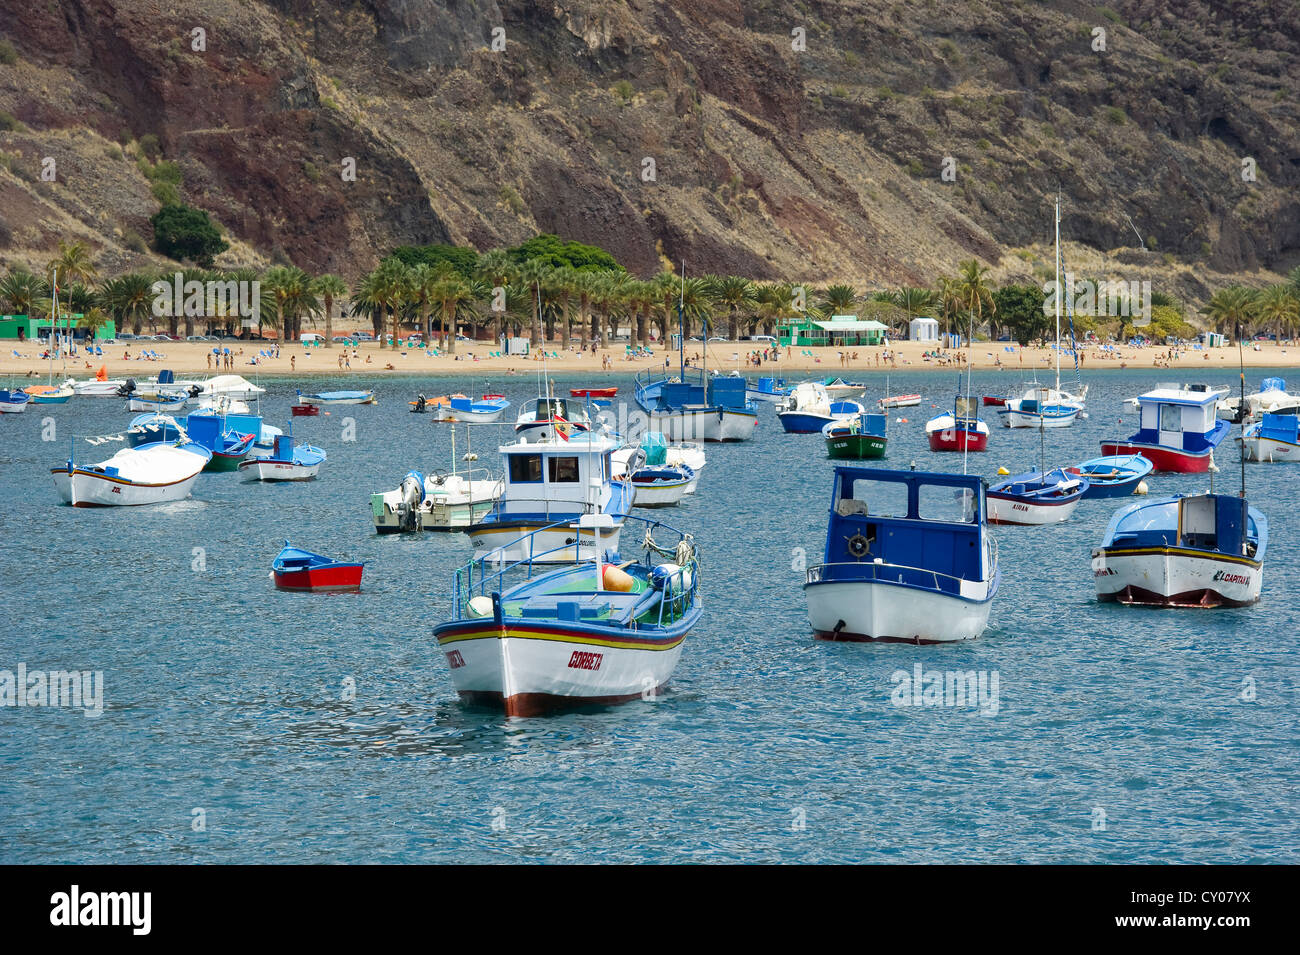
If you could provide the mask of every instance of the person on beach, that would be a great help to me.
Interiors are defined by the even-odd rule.
[[[295,361],[296,356],[291,355],[290,364],[291,362],[291,371],[296,370],[296,366]]]
[[[207,367],[210,371],[212,367],[212,355],[210,351],[206,356]]]

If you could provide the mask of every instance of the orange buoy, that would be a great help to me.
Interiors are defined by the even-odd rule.
[[[627,593],[632,591],[634,584],[634,578],[621,569],[614,565],[604,565],[602,579],[604,589],[615,592]]]

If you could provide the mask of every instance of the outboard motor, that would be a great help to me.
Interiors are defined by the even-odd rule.
[[[425,498],[424,476],[418,472],[412,471],[405,476],[399,487],[401,501],[398,506],[401,517],[401,526],[403,531],[411,531],[415,529],[418,508]]]
[[[133,378],[127,379],[125,383],[117,389],[117,395],[123,397],[128,396],[137,390],[136,384]]]
[[[416,401],[412,409],[412,413],[425,413],[427,401],[425,394],[418,394]]]

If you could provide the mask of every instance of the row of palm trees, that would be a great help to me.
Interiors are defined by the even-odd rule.
[[[566,349],[576,337],[582,348],[598,337],[608,340],[621,327],[630,327],[634,341],[648,346],[653,325],[661,342],[682,323],[685,334],[717,334],[724,325],[731,339],[746,333],[774,334],[781,322],[850,313],[876,319],[900,333],[914,317],[935,317],[949,330],[987,327],[995,334],[996,304],[988,268],[973,260],[962,262],[956,275],[940,278],[935,288],[910,287],[862,292],[844,283],[814,289],[785,282],[756,282],[740,276],[703,275],[685,278],[668,270],[644,281],[621,269],[581,270],[534,260],[518,263],[502,248],[482,254],[468,276],[446,262],[407,265],[390,256],[351,287],[335,274],[312,275],[294,266],[228,270],[181,269],[182,281],[260,282],[259,332],[269,325],[288,340],[298,340],[304,324],[323,320],[326,343],[332,338],[336,303],[343,313],[369,320],[378,339],[387,331],[396,349],[406,327],[419,331],[427,341],[454,353],[461,328],[475,338],[488,329],[494,342],[503,334],[528,336],[535,346],[558,340]],[[154,307],[154,282],[173,280],[174,274],[131,272],[101,281],[92,257],[82,243],[62,244],[41,275],[17,267],[0,280],[0,302],[14,314],[48,315],[53,278],[58,275],[60,309],[83,315],[82,326],[96,327],[111,318],[137,335],[164,322],[170,334],[194,335],[197,320],[209,334],[218,329],[234,333],[241,318],[236,314],[194,316],[161,314]],[[1215,326],[1270,330],[1282,334],[1300,331],[1300,270],[1296,268],[1286,283],[1259,290],[1236,286],[1217,291],[1204,311]]]

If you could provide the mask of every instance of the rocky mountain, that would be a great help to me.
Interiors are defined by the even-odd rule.
[[[990,2],[951,0],[359,0],[330,4],[307,0],[0,0],[0,253],[0,263],[42,259],[61,237],[87,240],[108,272],[157,260],[145,247],[159,191],[136,158],[149,139],[180,169],[179,196],[213,214],[233,244],[220,263],[284,261],[353,278],[398,243],[452,242],[487,249],[547,231],[601,245],[642,275],[685,260],[689,269],[771,278],[921,285],[973,255],[1014,276],[1040,268],[1051,237],[1053,195],[1061,193],[1071,257],[1105,271],[1158,273],[1192,296],[1242,273],[1284,271],[1300,262],[1300,0],[1112,0],[1109,7],[1067,0]]]

